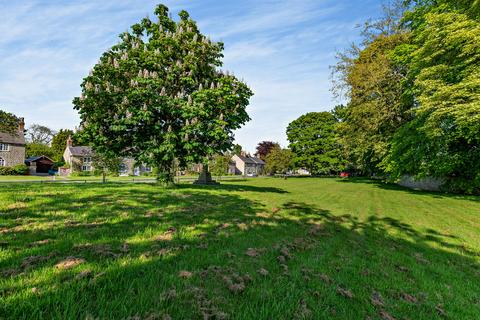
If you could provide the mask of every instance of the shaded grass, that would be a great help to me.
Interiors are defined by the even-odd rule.
[[[40,185],[2,185],[0,199],[0,318],[10,319],[73,318],[123,319],[131,317],[160,319],[169,314],[173,319],[219,318],[242,319],[289,319],[296,318],[327,319],[380,318],[442,319],[476,319],[480,313],[480,204],[476,198],[417,192],[356,180],[345,182],[334,179],[254,179],[246,181],[226,182],[216,187],[181,185],[176,189],[165,190],[153,185],[122,184]],[[66,270],[54,266],[70,256],[85,261]]]

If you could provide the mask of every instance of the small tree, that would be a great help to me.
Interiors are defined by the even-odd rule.
[[[5,132],[11,134],[12,134],[16,133],[18,126],[19,121],[20,119],[13,115],[13,114],[0,110],[0,132]]]
[[[231,156],[227,154],[225,155],[215,155],[209,163],[210,172],[214,175],[220,177],[227,174],[228,172],[228,168],[231,157]]]
[[[277,143],[270,141],[263,141],[259,143],[256,148],[257,152],[256,153],[257,156],[264,161],[270,152],[275,148],[280,148],[280,145]]]
[[[279,147],[274,147],[269,153],[266,158],[266,169],[267,173],[271,174],[280,173],[285,174],[293,168],[293,161],[294,155],[292,151],[288,149],[283,149]]]
[[[62,129],[56,133],[53,137],[51,144],[51,149],[53,150],[54,154],[54,161],[62,161],[64,151],[65,151],[67,141],[68,137],[74,136],[74,132],[72,130],[68,129]]]
[[[122,162],[122,159],[118,157],[111,153],[103,154],[95,153],[92,157],[92,164],[95,170],[101,173],[102,177],[102,182],[106,184],[106,178],[107,174],[112,173],[118,173],[120,169],[120,166]]]
[[[173,168],[176,159],[183,168],[187,163],[204,162],[212,155],[225,152],[231,148],[233,140],[233,132],[250,119],[245,109],[253,93],[245,84],[229,73],[220,71],[223,44],[212,41],[200,33],[196,24],[185,10],[179,13],[180,21],[170,19],[167,6],[159,5],[155,11],[157,22],[146,18],[121,35],[121,42],[104,53],[82,84],[82,94],[73,101],[75,108],[79,112],[83,129],[81,133],[86,141],[90,141],[95,151],[102,153],[112,152],[121,157],[133,157],[137,162],[146,163],[158,169],[158,180],[166,184],[172,184],[174,175]]]
[[[27,139],[30,143],[41,144],[49,145],[51,142],[55,134],[55,131],[45,126],[37,124],[33,124],[28,128],[27,133]]]

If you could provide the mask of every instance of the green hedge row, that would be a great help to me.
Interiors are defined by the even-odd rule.
[[[25,164],[21,164],[13,167],[0,167],[0,175],[5,175],[3,176],[10,175],[26,175],[29,173],[29,169]]]

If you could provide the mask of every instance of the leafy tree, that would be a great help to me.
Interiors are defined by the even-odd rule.
[[[419,106],[415,111],[415,119],[399,131],[395,137],[391,154],[389,158],[390,164],[389,170],[395,178],[408,173],[419,177],[431,176],[447,178],[450,189],[455,191],[480,192],[480,120],[480,74],[479,70],[480,52],[480,27],[478,11],[478,1],[476,7],[473,2],[439,1],[439,5],[426,0],[422,6],[417,7],[405,17],[412,29],[413,37],[412,44],[399,53],[399,58],[405,60],[409,67],[409,78],[413,84],[412,88]]]
[[[345,149],[349,159],[362,171],[369,174],[383,172],[385,166],[383,162],[389,151],[391,139],[398,128],[411,119],[412,115],[413,100],[411,95],[404,91],[404,82],[407,71],[404,65],[396,62],[392,57],[393,52],[398,46],[408,41],[408,34],[402,33],[387,36],[381,35],[374,40],[351,61],[343,78],[348,91],[349,102],[346,107],[336,110],[337,115],[343,118],[339,128],[342,144]]]
[[[113,152],[120,157],[133,157],[137,161],[158,168],[158,180],[168,184],[173,183],[173,165],[176,158],[182,168],[188,163],[204,162],[212,155],[225,152],[232,147],[233,132],[250,119],[245,110],[253,93],[245,84],[227,72],[221,72],[223,43],[213,42],[200,33],[196,24],[185,10],[179,13],[180,21],[170,19],[167,6],[159,5],[155,11],[158,23],[146,18],[121,35],[121,42],[104,53],[82,84],[82,95],[74,99],[75,109],[79,111],[83,129],[81,135],[90,142],[97,153]]]
[[[51,144],[51,148],[55,153],[53,160],[59,162],[57,161],[62,161],[64,151],[65,151],[67,141],[68,137],[72,137],[74,136],[74,132],[72,130],[68,129],[62,129],[56,133],[53,137]]]
[[[108,154],[104,153],[100,154],[96,153],[92,156],[92,164],[96,172],[100,172],[102,176],[102,183],[106,183],[106,177],[109,173],[113,174],[117,174],[119,172],[121,163],[122,163],[122,159],[116,156],[112,153]]]
[[[302,116],[288,125],[287,132],[287,136],[290,143],[290,148],[294,154],[293,160],[296,167],[302,167],[307,169],[313,174],[327,174],[341,171],[344,165],[344,161],[341,156],[340,148],[337,139],[336,129],[337,121],[335,117],[329,112],[312,112]]]
[[[55,156],[55,151],[49,146],[45,144],[41,143],[27,143],[26,146],[26,157],[42,156],[46,156],[52,159],[53,160]]]
[[[222,176],[226,175],[228,172],[228,168],[231,158],[232,157],[228,154],[223,154],[225,155],[217,155],[213,156],[209,163],[209,168],[211,173],[215,176],[221,177]]]
[[[269,174],[281,173],[284,174],[288,172],[289,170],[293,169],[293,165],[294,155],[292,151],[288,149],[283,149],[276,145],[268,154],[266,157],[266,172]]]
[[[18,118],[14,115],[10,113],[0,110],[0,132],[4,132],[9,133],[11,134],[16,133],[18,126],[19,118]]]
[[[280,145],[277,143],[270,141],[263,141],[259,143],[256,148],[256,156],[265,161],[266,158],[269,153],[275,148],[280,148]]]
[[[235,155],[240,155],[242,151],[242,146],[238,144],[234,144],[232,150],[232,154]]]
[[[55,133],[55,131],[45,126],[37,124],[33,124],[28,128],[27,133],[27,141],[31,143],[38,144],[44,144],[49,145],[51,142]]]

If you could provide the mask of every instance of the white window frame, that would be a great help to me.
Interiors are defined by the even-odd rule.
[[[91,164],[92,160],[91,157],[83,157],[83,164]]]
[[[91,171],[91,165],[89,164],[83,164],[82,167],[82,171]]]
[[[10,145],[5,143],[0,143],[0,151],[10,151]]]
[[[0,157],[0,167],[6,167],[6,160]]]

